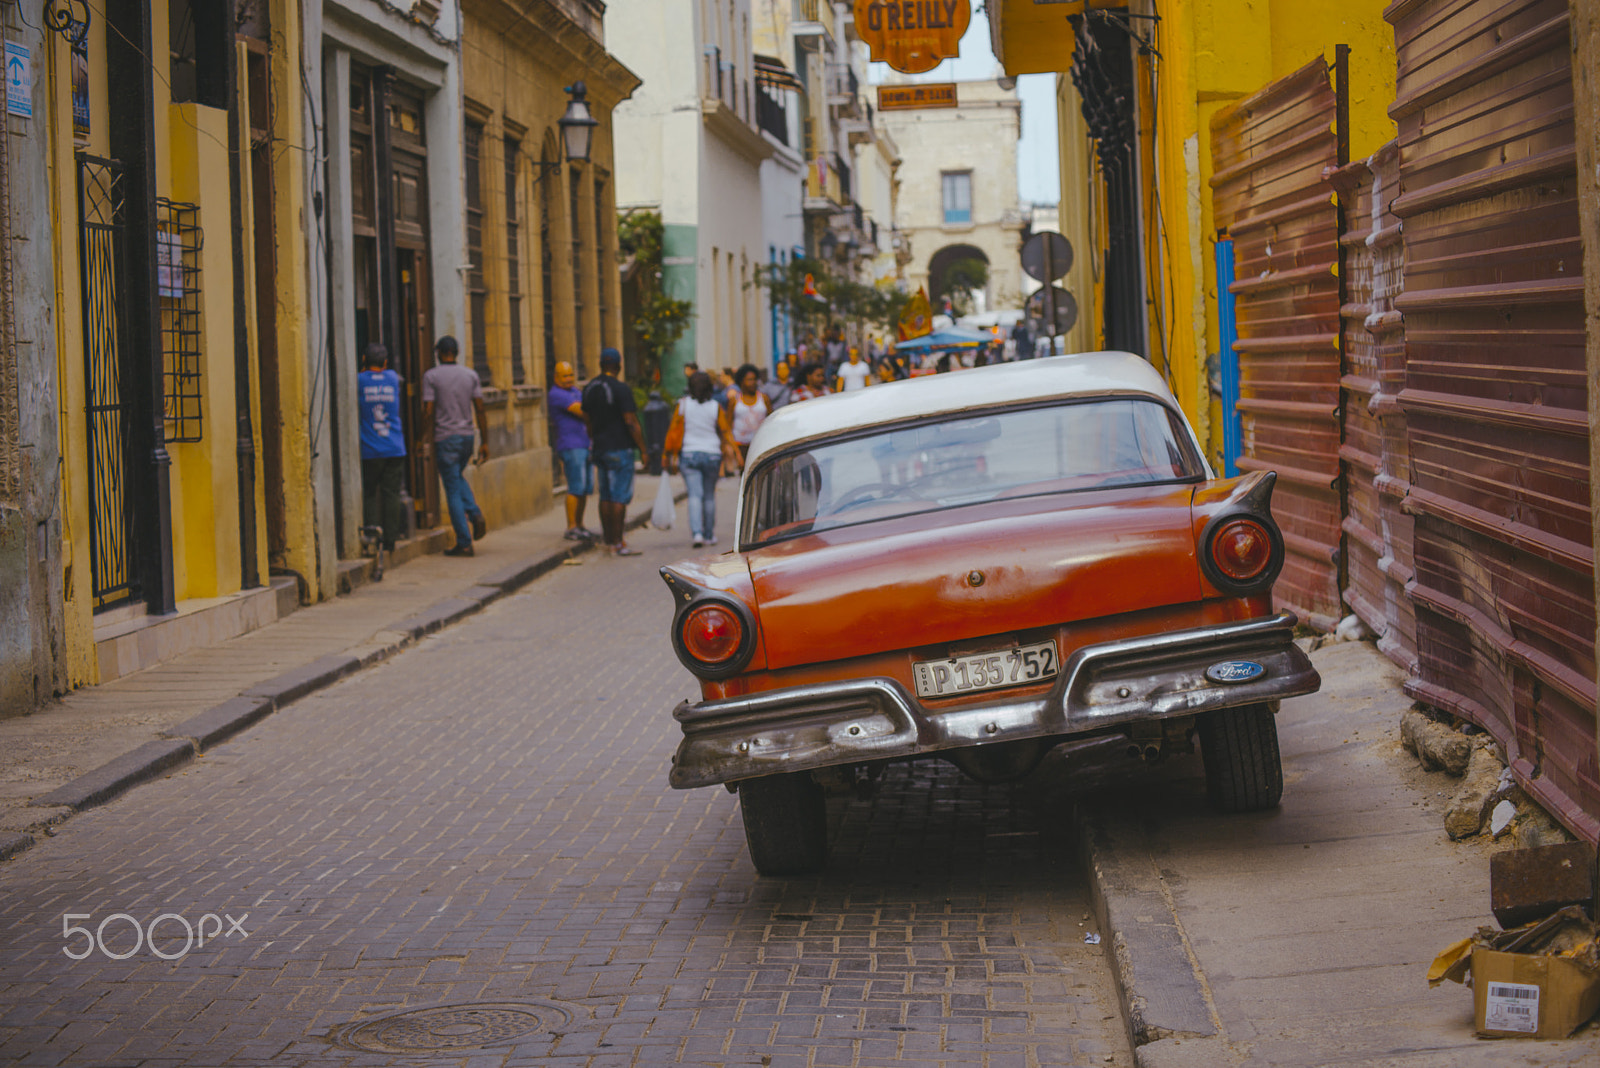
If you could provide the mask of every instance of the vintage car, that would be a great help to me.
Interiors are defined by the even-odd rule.
[[[1026,775],[1058,742],[1095,735],[1125,735],[1130,753],[1152,760],[1199,737],[1210,800],[1223,812],[1275,807],[1283,789],[1274,713],[1281,698],[1316,691],[1321,680],[1293,638],[1294,614],[1273,612],[1272,587],[1283,562],[1283,538],[1270,512],[1273,472],[1217,480],[1163,378],[1144,359],[1125,353],[1090,353],[960,371],[801,402],[772,413],[750,447],[741,487],[734,550],[661,569],[676,604],[670,639],[680,660],[699,680],[702,699],[675,708],[684,735],[669,773],[674,788],[725,784],[738,792],[751,860],[763,875],[817,870],[827,857],[823,783],[870,785],[886,763],[938,756],[983,782]]]

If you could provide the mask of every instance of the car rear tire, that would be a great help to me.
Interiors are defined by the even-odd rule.
[[[827,853],[827,824],[823,790],[808,771],[763,777],[740,782],[738,791],[748,850],[758,872],[765,876],[784,876],[811,873],[823,868]]]
[[[1216,809],[1225,813],[1249,812],[1277,807],[1284,787],[1274,712],[1268,705],[1251,705],[1208,712],[1198,718],[1198,731],[1206,777],[1208,798]]]

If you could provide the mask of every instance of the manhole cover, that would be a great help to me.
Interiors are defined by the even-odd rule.
[[[534,1033],[560,1030],[572,1020],[572,1012],[554,1002],[534,1001],[511,1003],[478,1003],[430,1007],[404,1011],[341,1027],[333,1036],[335,1042],[347,1048],[371,1052],[401,1054],[478,1048],[505,1044]]]

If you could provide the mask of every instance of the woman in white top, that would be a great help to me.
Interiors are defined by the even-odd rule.
[[[771,406],[768,398],[759,391],[759,372],[753,364],[745,364],[736,372],[735,379],[738,388],[729,405],[729,410],[732,438],[738,450],[741,469],[749,446],[760,426],[770,412]]]
[[[697,372],[688,379],[689,394],[679,400],[677,414],[683,425],[681,455],[669,453],[665,458],[668,471],[676,473],[680,465],[688,493],[688,507],[693,547],[715,543],[715,485],[725,456],[735,451],[726,413],[716,399],[710,377],[705,372]]]

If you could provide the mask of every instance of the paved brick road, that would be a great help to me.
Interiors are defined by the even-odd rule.
[[[830,801],[836,846],[826,874],[794,881],[758,879],[745,855],[736,799],[722,790],[670,791],[664,771],[677,731],[666,711],[693,688],[662,638],[671,607],[654,569],[682,553],[678,534],[641,533],[642,559],[587,558],[385,664],[294,706],[172,776],[86,814],[0,870],[0,1061],[46,1065],[661,1065],[1131,1065],[1100,948],[1083,945],[1086,899],[1057,812],[1021,788],[978,788],[942,766],[892,771],[875,801]],[[119,954],[134,948],[134,927],[169,912],[203,928],[208,940],[175,960],[185,946],[183,921],[164,919],[151,943],[119,962],[96,950],[73,962],[85,938],[61,936],[69,912]],[[384,1019],[403,1010],[478,1005],[402,1022]]]

